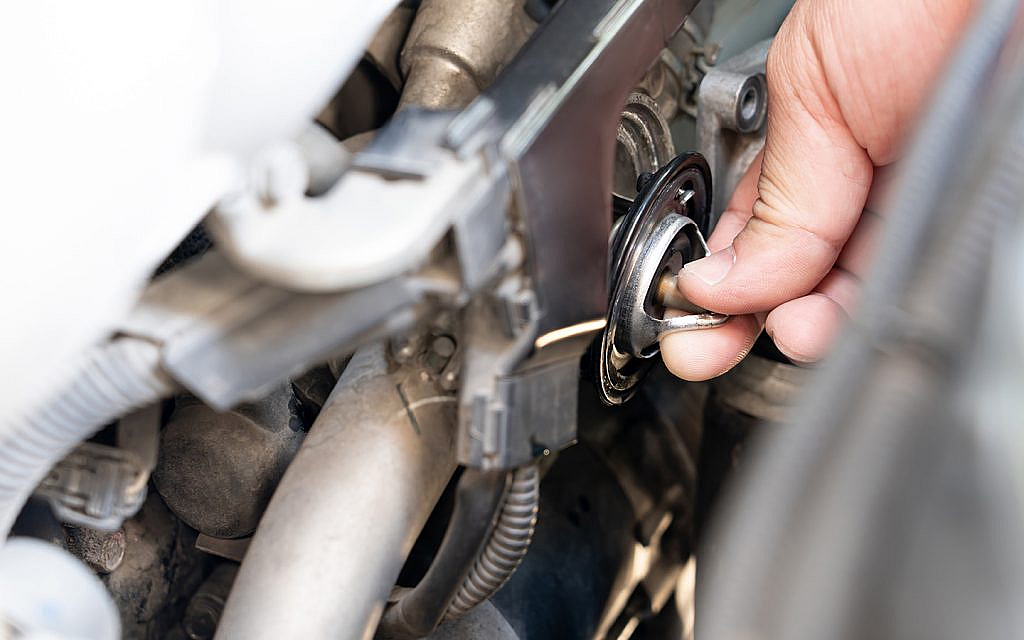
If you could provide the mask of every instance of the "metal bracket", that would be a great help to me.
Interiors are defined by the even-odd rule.
[[[203,256],[211,280],[174,272],[167,277],[186,287],[153,285],[124,331],[162,342],[165,368],[180,382],[213,407],[224,409],[327,357],[408,328],[440,308],[460,311],[476,301],[485,306],[506,297],[493,291],[509,281],[534,300],[534,311],[510,333],[482,329],[468,339],[460,402],[463,430],[460,440],[461,462],[474,467],[518,466],[529,461],[538,449],[563,447],[574,439],[579,359],[604,323],[608,288],[606,262],[616,127],[629,94],[695,6],[696,0],[563,0],[481,96],[459,114],[400,111],[322,197],[306,197],[301,153],[278,154],[269,165],[273,198],[246,196],[222,203],[207,222],[222,251],[250,274],[235,275],[214,257]],[[478,413],[481,397],[491,413]],[[427,272],[444,275],[431,282]]]
[[[740,179],[764,145],[767,104],[767,87],[765,75],[765,64],[771,40],[766,40],[708,70],[698,90],[698,109],[697,120],[698,148],[709,164],[715,183],[711,216],[713,228]]]

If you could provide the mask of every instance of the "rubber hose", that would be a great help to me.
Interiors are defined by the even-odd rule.
[[[446,619],[458,617],[489,598],[504,585],[521,562],[529,547],[537,521],[540,475],[536,464],[518,469],[514,474],[513,480],[500,514],[489,539],[446,612]]]
[[[82,441],[91,436],[106,424],[135,409],[158,400],[172,393],[176,386],[172,379],[163,372],[159,365],[159,348],[152,343],[132,338],[119,338],[91,350],[85,357],[78,374],[45,405],[2,430],[5,435],[0,444],[0,544],[5,540],[14,521],[28,497],[51,468]]]
[[[429,636],[445,618],[450,604],[461,588],[470,570],[489,539],[497,518],[501,512],[515,472],[466,469],[459,480],[456,491],[454,507],[442,542],[426,573],[412,589],[406,591],[386,609],[375,636],[381,640],[409,640]]]

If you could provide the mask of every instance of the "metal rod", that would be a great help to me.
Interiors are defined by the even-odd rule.
[[[382,345],[372,345],[356,353],[275,492],[240,569],[216,636],[222,639],[372,637],[390,591],[417,536],[455,469],[454,450],[455,400],[409,366],[388,373]]]
[[[655,294],[655,299],[658,303],[666,308],[699,314],[707,313],[707,310],[697,305],[685,298],[678,288],[677,283],[678,275],[667,271],[657,282]]]

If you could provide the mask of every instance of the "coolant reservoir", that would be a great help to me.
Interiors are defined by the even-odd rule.
[[[0,74],[8,88],[0,128],[0,198],[4,233],[0,234],[0,283],[4,311],[0,318],[0,379],[4,380],[0,415],[16,416],[42,399],[70,369],[68,362],[86,347],[106,337],[158,263],[223,195],[235,188],[247,160],[263,145],[292,137],[308,123],[353,68],[376,29],[396,2],[361,2],[354,0],[187,0],[176,2],[40,0],[13,4],[0,22]]]

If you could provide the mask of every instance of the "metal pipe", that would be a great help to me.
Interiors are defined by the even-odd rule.
[[[493,81],[501,69],[526,42],[536,25],[528,16],[521,0],[422,0],[401,55],[401,66],[406,82],[400,101],[400,107],[414,105],[430,109],[462,109]]]
[[[217,632],[217,638],[371,638],[399,572],[417,536],[455,469],[454,449],[455,399],[410,365],[389,372],[382,345],[372,345],[357,351],[275,492],[243,562]]]

